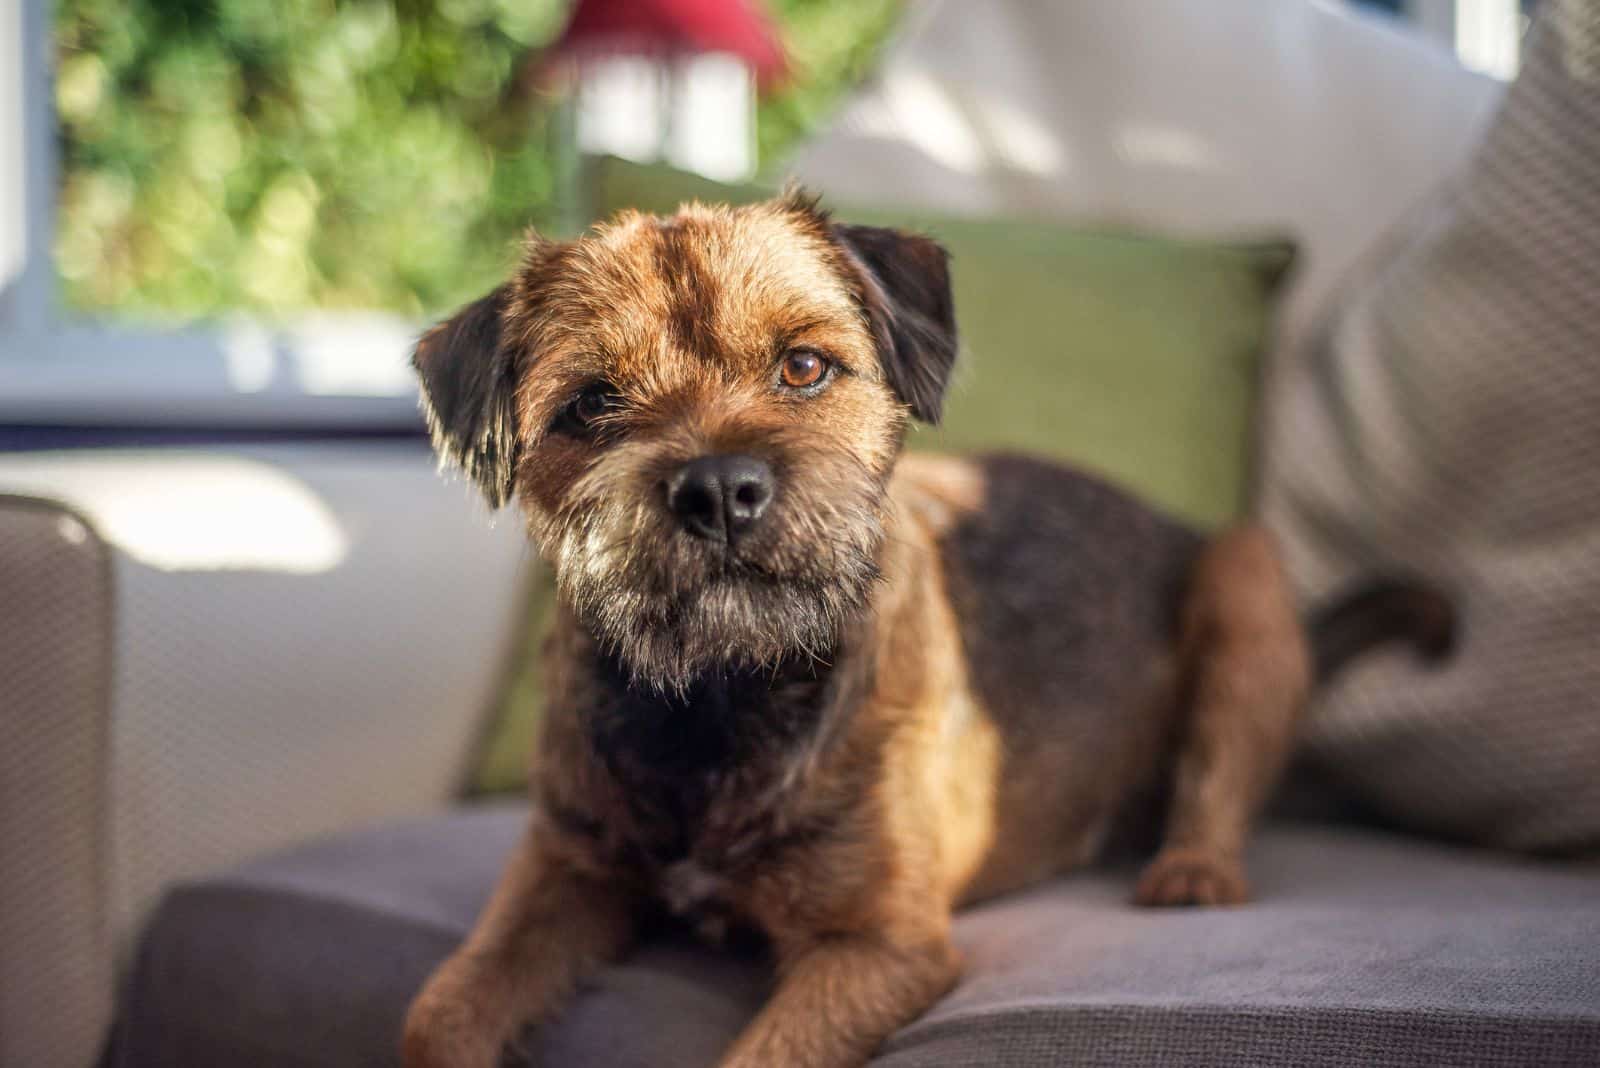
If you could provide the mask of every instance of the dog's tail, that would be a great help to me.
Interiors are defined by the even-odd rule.
[[[1443,662],[1456,647],[1458,623],[1456,609],[1447,595],[1424,582],[1407,578],[1389,577],[1370,581],[1336,595],[1331,601],[1312,612],[1307,625],[1317,686],[1326,683],[1347,664],[1369,650],[1396,641],[1409,641],[1419,656],[1429,663]]]

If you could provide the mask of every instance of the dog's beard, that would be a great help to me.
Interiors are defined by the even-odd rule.
[[[771,584],[756,580],[719,578],[698,589],[674,596],[635,589],[599,589],[589,596],[574,590],[582,614],[606,648],[615,653],[635,680],[665,690],[679,690],[712,672],[776,667],[787,658],[798,655],[828,661],[843,622],[858,610],[865,597],[866,580],[826,587],[790,582]]]
[[[535,531],[555,567],[559,591],[609,654],[615,654],[637,682],[665,690],[681,690],[698,678],[717,670],[774,668],[793,656],[829,660],[842,629],[865,607],[878,574],[877,558],[882,539],[883,480],[848,461],[838,462],[832,478],[812,467],[804,478],[783,481],[772,511],[754,533],[731,547],[686,534],[654,503],[629,487],[654,483],[619,460],[603,464],[580,480],[561,515],[551,516]]]

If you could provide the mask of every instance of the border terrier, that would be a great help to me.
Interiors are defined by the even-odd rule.
[[[590,972],[626,953],[643,917],[668,910],[714,934],[732,925],[764,936],[778,975],[768,1002],[721,1060],[724,1068],[851,1068],[957,982],[951,911],[1095,859],[1132,811],[1164,807],[1164,837],[1132,895],[1143,906],[1222,905],[1247,899],[1242,856],[1250,823],[1287,758],[1299,713],[1317,679],[1376,642],[1405,637],[1438,654],[1450,639],[1449,602],[1414,584],[1377,585],[1302,625],[1270,534],[1248,523],[1206,539],[1092,476],[1013,454],[966,459],[901,454],[910,420],[937,422],[958,344],[945,250],[927,236],[834,221],[811,197],[797,192],[748,208],[688,205],[669,218],[627,212],[570,243],[531,239],[513,279],[422,337],[413,356],[436,449],[499,506],[514,498],[558,586],[557,618],[546,644],[548,704],[534,761],[532,821],[475,928],[410,1006],[401,1047],[409,1068],[489,1068],[524,1027],[547,1018]]]

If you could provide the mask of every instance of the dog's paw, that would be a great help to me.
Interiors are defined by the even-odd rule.
[[[406,1068],[492,1068],[501,1063],[501,1050],[476,1036],[414,1029],[408,1028],[402,1043],[401,1063]]]
[[[440,988],[444,984],[431,984],[408,1010],[401,1045],[401,1061],[404,1068],[494,1068],[500,1061],[500,1049],[473,1014],[471,1004]]]
[[[1246,902],[1250,896],[1248,884],[1240,864],[1212,853],[1191,849],[1163,850],[1146,868],[1137,885],[1134,896],[1135,904],[1148,907],[1163,907],[1209,905],[1234,905]]]

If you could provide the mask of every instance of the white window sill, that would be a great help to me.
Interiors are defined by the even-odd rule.
[[[0,329],[0,424],[76,426],[401,430],[422,428],[409,356],[419,327],[379,314],[314,315],[277,328],[245,320],[168,331],[101,325],[48,324],[37,330]]]

